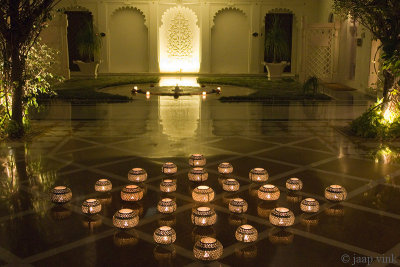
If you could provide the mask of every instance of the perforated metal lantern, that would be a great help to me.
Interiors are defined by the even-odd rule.
[[[130,209],[121,209],[114,214],[113,219],[113,225],[118,228],[124,229],[131,228],[135,227],[139,222],[139,217],[136,212]]]
[[[235,233],[235,236],[236,240],[243,242],[253,242],[257,240],[258,238],[258,231],[252,225],[246,224],[238,227]]]
[[[310,213],[314,213],[319,211],[319,202],[313,198],[306,198],[300,203],[300,207],[303,212]]]
[[[220,163],[218,167],[218,172],[222,174],[229,174],[233,172],[233,167],[230,163],[224,162],[225,163]]]
[[[125,201],[138,201],[142,199],[144,194],[143,191],[143,190],[140,186],[134,185],[126,185],[121,191],[121,199]]]
[[[57,186],[53,188],[51,192],[51,201],[54,203],[59,204],[63,204],[69,202],[72,198],[72,192],[68,187],[64,186]]]
[[[202,185],[195,188],[192,193],[192,197],[195,201],[202,202],[209,202],[213,200],[214,198],[214,190],[208,186]]]
[[[258,190],[258,198],[263,200],[274,201],[278,199],[279,199],[280,193],[279,189],[275,186],[271,184],[265,184],[267,185],[260,186]]]
[[[230,178],[226,179],[225,179],[222,184],[222,187],[224,191],[233,192],[238,191],[240,187],[240,185],[238,181],[234,179]]]
[[[100,192],[108,192],[112,190],[112,184],[110,180],[106,179],[101,179],[97,181],[96,182],[94,187],[95,191]]]
[[[294,224],[295,217],[293,213],[293,212],[286,208],[282,207],[278,207],[278,208],[273,209],[269,216],[269,220],[272,225],[280,227],[288,227]]]
[[[189,165],[195,167],[201,167],[206,165],[206,158],[201,154],[192,154],[189,158]]]
[[[302,181],[298,178],[294,178],[289,178],[286,182],[286,188],[289,190],[293,191],[297,191],[302,189],[303,185]]]
[[[132,168],[128,173],[128,180],[134,182],[143,182],[147,180],[147,173],[144,169],[140,168]]]
[[[174,163],[170,162],[166,162],[168,163],[164,163],[162,167],[162,172],[165,174],[175,174],[177,171],[177,167]]]
[[[160,191],[168,193],[171,192],[175,192],[177,188],[177,185],[175,180],[171,179],[164,179],[160,184]]]
[[[210,261],[219,259],[222,255],[223,251],[223,247],[221,243],[217,240],[211,237],[204,237],[195,243],[193,250],[194,256],[197,259],[206,261]]]
[[[325,189],[325,198],[328,200],[335,202],[339,202],[345,200],[347,197],[347,192],[345,188],[339,185],[331,185]]]
[[[201,226],[210,226],[215,224],[217,219],[217,216],[213,208],[202,206],[196,208],[192,210],[191,219],[191,220],[194,225]]]
[[[82,203],[82,207],[81,208],[83,213],[91,215],[92,214],[96,214],[100,212],[102,208],[100,201],[96,199],[87,199]]]
[[[244,199],[238,198],[234,198],[229,202],[229,206],[228,207],[231,212],[236,213],[244,213],[246,212],[248,208],[248,204],[247,203]]]
[[[199,182],[206,181],[208,178],[208,172],[203,168],[199,167],[195,167],[189,171],[188,176],[189,180],[195,182]]]
[[[154,231],[153,238],[156,243],[165,245],[174,243],[176,239],[176,233],[174,229],[168,226],[162,226],[158,228]]]
[[[157,208],[160,213],[172,213],[176,211],[177,206],[175,201],[170,198],[164,198],[158,202]]]
[[[252,182],[257,182],[262,183],[260,182],[265,182],[268,180],[269,176],[269,175],[265,169],[261,168],[253,168],[249,173],[249,177]]]

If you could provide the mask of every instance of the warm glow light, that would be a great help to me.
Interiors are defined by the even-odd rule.
[[[146,98],[149,99],[150,97],[150,92],[148,90],[146,93]]]
[[[159,86],[161,87],[176,86],[176,85],[180,87],[184,86],[193,87],[200,87],[200,85],[197,81],[197,77],[160,77]]]
[[[206,94],[205,90],[204,92],[203,90],[202,95],[205,96]]]
[[[391,111],[388,107],[384,112],[383,115],[384,118],[386,122],[390,124],[393,123],[393,122],[396,117],[396,113]]]
[[[191,9],[180,6],[169,8],[162,16],[161,21],[161,25],[159,29],[159,62],[160,72],[190,72],[195,73],[199,72],[200,66],[200,31],[196,14]]]

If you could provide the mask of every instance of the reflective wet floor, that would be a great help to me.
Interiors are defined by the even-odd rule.
[[[143,97],[128,103],[98,104],[78,104],[56,103],[44,106],[32,122],[32,128],[44,131],[29,142],[9,142],[1,144],[0,225],[0,263],[13,265],[56,266],[201,266],[209,264],[213,266],[357,266],[398,264],[400,252],[400,175],[398,151],[400,143],[393,142],[382,144],[378,141],[358,139],[346,136],[343,126],[366,109],[369,103],[355,100],[351,105],[339,102],[319,103],[221,103],[209,96],[205,100],[197,96],[178,98],[153,96],[147,100]],[[188,180],[188,156],[194,153],[202,153],[207,159],[208,180],[201,183],[214,188],[215,198],[210,204],[217,212],[217,223],[210,227],[193,226],[190,217],[192,209],[198,204],[191,197],[191,191],[198,185]],[[127,178],[128,171],[135,167],[145,168],[149,178],[143,185],[145,194],[142,200],[132,203],[122,201],[120,195],[121,187],[130,183]],[[251,183],[247,174],[254,167],[266,168],[270,176],[268,182],[277,186],[282,191],[279,200],[273,203],[257,199],[258,184]],[[194,242],[201,236],[211,236],[220,241],[225,249],[221,258],[211,262],[201,262],[195,259],[193,253]],[[112,226],[112,215],[120,208],[131,208],[140,215],[139,223],[133,230],[121,231]],[[296,215],[294,226],[279,230],[268,222],[268,216],[273,207],[287,207]],[[240,182],[240,190],[234,193],[223,192],[220,182],[222,178],[217,171],[217,164],[228,161],[235,167],[232,176]],[[162,163],[173,161],[178,167],[176,192],[167,194],[160,192],[159,183],[166,176],[161,173]],[[153,230],[167,224],[176,230],[177,238],[173,245],[164,247],[153,242]],[[49,191],[58,184],[70,187],[74,196],[69,204],[62,206],[51,204]],[[340,184],[348,190],[347,200],[339,204],[329,202],[324,199],[324,189],[331,184]],[[235,240],[235,231],[241,224],[250,224],[258,230],[259,236],[255,243],[242,243]],[[81,213],[81,203],[87,198],[97,198],[102,202],[103,211],[95,217],[87,217]],[[302,213],[298,204],[306,197],[313,197],[321,203],[320,212],[308,216]],[[167,195],[176,201],[178,208],[172,215],[162,215],[157,210],[157,202]],[[228,200],[239,196],[249,203],[248,211],[241,215],[233,215],[228,209]],[[95,181],[105,177],[113,182],[113,190],[108,195],[94,192]],[[292,193],[285,190],[285,180],[291,177],[299,177],[305,185],[300,192]]]

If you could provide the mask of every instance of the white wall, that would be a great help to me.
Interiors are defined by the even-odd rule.
[[[243,12],[235,9],[227,9],[218,13],[214,19],[214,26],[211,31],[211,71],[214,73],[249,73],[249,39],[251,35],[249,27],[248,19]]]
[[[109,41],[110,47],[109,51],[110,55],[109,71],[113,73],[124,73],[147,72],[149,71],[148,55],[148,30],[144,23],[144,17],[137,9],[131,8],[123,8],[115,11],[111,16],[109,27]]]
[[[191,9],[197,16],[200,29],[200,73],[263,73],[262,63],[264,55],[263,47],[264,39],[264,22],[265,14],[269,12],[289,12],[294,14],[292,61],[292,75],[301,74],[304,56],[302,52],[304,43],[303,34],[308,23],[326,23],[331,12],[332,0],[263,0],[256,2],[240,0],[209,0],[198,2],[183,2],[182,5]],[[177,5],[169,0],[152,1],[114,0],[97,1],[93,0],[62,0],[60,6],[72,8],[80,6],[76,9],[90,11],[93,15],[94,22],[100,32],[108,33],[103,40],[101,56],[100,73],[118,72],[159,72],[159,54],[158,50],[159,30],[162,15],[168,9]],[[336,76],[336,81],[357,88],[366,88],[368,84],[369,67],[371,50],[370,43],[370,36],[367,31],[364,36],[361,29],[356,37],[363,37],[363,46],[356,46],[356,74],[353,80],[346,79],[345,74],[348,63],[348,39],[346,33],[346,24],[341,26],[338,65],[337,70],[342,72]],[[237,11],[220,11],[227,8],[241,10]],[[250,36],[254,32],[260,33],[258,37]],[[132,9],[123,11],[119,9],[127,7]],[[134,7],[141,11],[133,11]]]

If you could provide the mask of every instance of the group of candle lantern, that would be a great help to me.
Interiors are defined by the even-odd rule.
[[[223,247],[219,241],[211,237],[203,237],[195,243],[193,250],[195,257],[202,260],[216,260],[222,255]],[[189,165],[193,167],[188,174],[188,180],[195,182],[202,182],[208,180],[208,173],[203,167],[206,163],[205,157],[200,154],[194,154],[189,157]],[[206,206],[200,206],[192,209],[191,220],[195,226],[210,226],[216,224],[217,216],[213,208]],[[138,213],[131,209],[124,208],[117,211],[113,217],[113,225],[118,228],[125,229],[135,227],[139,222]],[[294,224],[295,217],[292,211],[284,207],[278,207],[273,209],[269,215],[269,220],[272,225],[280,227],[287,227]],[[166,245],[174,243],[176,239],[176,231],[169,226],[161,226],[154,231],[153,238],[156,243]],[[235,238],[242,242],[255,242],[258,237],[257,229],[247,223],[238,227],[235,233]],[[121,191],[121,199],[125,201],[138,201],[142,199],[144,194],[143,188],[137,185],[131,184],[125,186]],[[260,186],[257,192],[258,198],[265,201],[277,201],[280,196],[280,191],[275,185],[265,184]],[[192,197],[196,202],[207,203],[214,199],[215,194],[213,189],[205,185],[199,185],[192,192]],[[71,190],[65,186],[57,186],[52,189],[51,199],[54,203],[63,204],[71,200],[72,196]],[[325,189],[325,199],[332,201],[341,201],[346,199],[347,193],[341,185],[331,185]],[[101,211],[101,202],[96,199],[87,199],[82,204],[82,212],[89,215],[96,214]],[[171,198],[162,198],[157,205],[158,212],[167,214],[175,212],[177,208],[176,202]],[[229,201],[228,208],[233,213],[245,213],[248,208],[247,202],[241,198],[234,198]],[[300,209],[306,213],[314,213],[319,211],[319,202],[313,198],[307,198],[300,202]],[[135,183],[141,183],[147,180],[147,172],[141,168],[133,168],[128,173],[128,180]],[[249,178],[252,182],[263,183],[267,181],[269,176],[266,170],[262,168],[254,168],[249,173]],[[160,182],[160,191],[167,193],[176,191],[177,185],[174,179],[167,177]],[[236,179],[228,178],[222,181],[223,191],[234,192],[239,190],[240,184]],[[94,189],[98,192],[108,192],[112,190],[112,183],[106,179],[100,179],[95,184]],[[286,182],[286,188],[291,191],[298,191],[302,189],[304,183],[298,178],[289,178]],[[174,175],[177,171],[177,167],[174,163],[168,162],[163,164],[162,171],[165,175]],[[218,172],[223,175],[233,173],[233,166],[229,163],[218,164]]]

